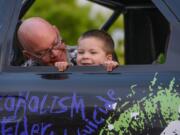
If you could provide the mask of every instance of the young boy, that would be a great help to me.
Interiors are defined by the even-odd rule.
[[[116,67],[118,66],[118,62],[114,61],[113,58],[113,54],[115,54],[114,49],[114,43],[110,35],[105,32],[101,30],[91,30],[86,32],[79,38],[78,43],[78,48],[77,46],[78,51],[77,56],[76,62],[77,60],[77,65],[82,66],[92,66],[103,65],[106,69],[107,71],[111,71]],[[56,62],[55,65],[60,71],[63,71],[67,69],[69,65],[67,62]]]

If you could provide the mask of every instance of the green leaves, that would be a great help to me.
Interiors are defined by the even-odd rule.
[[[26,15],[25,18],[28,18],[34,16],[38,16],[43,18],[50,22],[51,24],[56,25],[64,39],[65,39],[66,43],[71,45],[75,45],[79,36],[84,32],[90,29],[94,28],[98,28],[100,25],[98,22],[98,21],[91,20],[89,16],[90,10],[90,6],[79,6],[76,2],[75,0],[48,0],[44,1],[40,0],[37,0],[34,4],[30,9]]]

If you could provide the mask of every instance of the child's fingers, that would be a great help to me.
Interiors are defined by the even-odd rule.
[[[58,70],[62,72],[66,70],[68,67],[68,63],[66,62],[56,62],[54,66],[58,68]]]
[[[110,72],[119,65],[118,64],[118,63],[114,61],[106,61],[104,64],[105,67],[108,72]]]
[[[53,65],[59,69],[60,67],[61,62],[57,62]]]
[[[60,62],[58,65],[58,70],[62,72],[63,70],[64,72],[63,66],[62,62],[61,64]]]
[[[68,67],[68,63],[64,63],[62,66],[62,71],[65,71]]]
[[[112,65],[110,61],[105,61],[107,62],[103,62],[105,63],[103,64],[106,69],[107,72],[108,70],[108,72],[112,71]]]
[[[111,72],[113,70],[114,66],[112,62],[110,63],[109,63],[108,67],[108,71]]]
[[[118,62],[114,62],[113,65],[114,63],[113,68],[113,69],[117,67],[118,67],[119,63],[118,65]]]

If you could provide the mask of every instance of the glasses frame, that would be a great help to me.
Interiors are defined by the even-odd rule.
[[[48,55],[50,56],[51,55],[53,50],[65,50],[65,47],[61,48],[61,47],[64,42],[64,40],[60,38],[58,34],[56,32],[57,37],[55,42],[53,42],[51,47],[46,50],[46,51],[39,55],[38,55],[34,53],[29,53],[34,57],[35,57],[39,59],[41,59]]]

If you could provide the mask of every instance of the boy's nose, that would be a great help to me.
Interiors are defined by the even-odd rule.
[[[84,59],[86,59],[90,57],[91,56],[87,53],[86,52],[83,56]]]
[[[83,57],[88,58],[90,57],[90,54],[88,53],[84,53]]]

